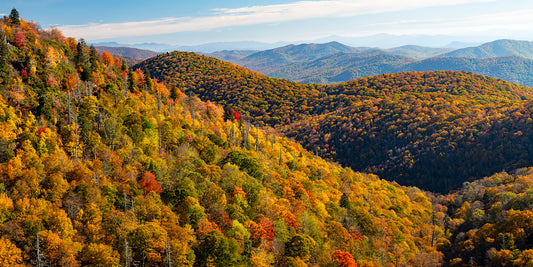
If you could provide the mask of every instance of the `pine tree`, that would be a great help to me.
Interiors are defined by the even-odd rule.
[[[20,22],[19,13],[15,8],[13,8],[10,13],[9,17],[12,23],[17,24],[21,23]]]

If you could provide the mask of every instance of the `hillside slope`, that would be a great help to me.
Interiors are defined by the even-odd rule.
[[[413,72],[383,75],[330,86],[305,85],[266,77],[231,64],[200,56],[176,52],[148,60],[137,66],[150,71],[157,77],[197,95],[203,99],[217,102],[241,112],[255,122],[281,126],[282,132],[302,143],[308,149],[338,161],[357,170],[377,173],[386,179],[441,192],[460,186],[464,181],[482,177],[503,169],[507,170],[527,166],[532,155],[531,143],[527,137],[532,130],[528,122],[529,110],[526,100],[533,96],[533,91],[529,88],[487,77],[460,72],[445,71],[437,72]]]
[[[132,70],[108,54],[99,54],[81,41],[64,37],[57,29],[43,30],[35,23],[0,19],[0,183],[0,266],[36,265],[45,266],[238,266],[248,265],[271,266],[319,265],[328,266],[347,264],[372,265],[408,264],[413,265],[434,265],[442,262],[442,255],[432,243],[432,239],[443,238],[444,230],[431,219],[432,204],[426,194],[417,188],[404,187],[382,180],[371,174],[358,173],[317,157],[294,142],[273,133],[272,129],[253,127],[236,112],[231,120],[225,120],[222,107],[186,95],[174,87],[152,80],[147,73]]]
[[[501,172],[471,183],[467,183],[458,191],[446,196],[439,197],[437,204],[446,213],[449,229],[448,242],[442,242],[439,246],[445,253],[448,262],[463,266],[469,264],[481,266],[526,266],[531,263],[532,241],[533,214],[531,210],[532,200],[531,193],[533,189],[533,168],[523,168],[509,173]]]
[[[529,86],[533,86],[533,60],[516,56],[501,56],[499,57],[479,59],[473,58],[460,58],[448,57],[432,58],[410,63],[400,68],[401,70],[408,71],[423,71],[446,70],[464,71],[502,79],[509,82]]]
[[[449,52],[453,49],[447,48],[437,48],[427,47],[412,45],[407,45],[398,47],[384,50],[392,54],[405,56],[416,59],[424,59],[438,56],[445,53]]]
[[[195,94],[204,100],[214,101],[225,106],[226,110],[233,108],[245,116],[253,119],[258,123],[275,125],[303,119],[307,114],[311,114],[317,105],[313,102],[318,99],[320,91],[313,85],[305,85],[285,80],[271,78],[235,65],[212,58],[191,53],[175,51],[171,53],[166,53],[144,61],[133,67],[149,71],[154,78],[156,78],[178,88],[188,94]]]
[[[348,81],[354,79],[388,73],[396,73],[408,71],[442,71],[447,70],[464,71],[502,79],[511,82],[528,86],[533,86],[533,60],[516,56],[505,56],[488,58],[435,57],[421,60],[390,54],[380,50],[363,53],[351,54],[340,53],[315,60],[310,62],[289,64],[276,70],[265,72],[269,76],[297,81],[308,84],[312,83],[331,84]]]
[[[490,78],[458,72],[410,72],[357,79],[348,83],[327,87],[328,96],[337,95],[341,104],[321,114],[284,127],[282,132],[300,141],[305,147],[317,149],[320,155],[331,157],[352,168],[376,173],[388,180],[393,180],[403,184],[416,185],[428,190],[445,192],[460,185],[465,181],[483,177],[498,171],[528,166],[533,157],[533,145],[529,137],[533,132],[529,118],[531,114],[531,104],[520,99],[531,98],[533,90]]]

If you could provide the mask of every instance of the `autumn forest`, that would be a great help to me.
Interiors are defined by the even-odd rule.
[[[414,266],[532,266],[533,262],[533,113],[533,89],[477,74],[451,71],[408,72],[368,77],[333,85],[303,84],[269,77],[214,58],[178,51],[154,56],[139,63],[107,52],[101,53],[81,39],[64,36],[58,29],[45,29],[13,12],[0,20],[0,266]]]

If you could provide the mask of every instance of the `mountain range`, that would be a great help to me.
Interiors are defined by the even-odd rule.
[[[281,78],[304,83],[317,83],[328,84],[348,81],[352,79],[394,72],[436,70],[449,70],[466,71],[502,79],[528,86],[533,86],[533,43],[527,41],[505,40],[498,40],[475,47],[452,50],[448,48],[433,48],[410,45],[387,49],[381,49],[365,47],[354,48],[335,42],[320,44],[310,44],[292,45],[253,53],[249,51],[242,53],[235,51],[221,51],[208,55],[237,64],[272,77]]]
[[[449,70],[464,71],[493,77],[528,86],[533,86],[533,43],[528,41],[507,40],[503,39],[494,41],[477,46],[457,49],[445,48],[437,48],[409,45],[385,49],[369,47],[352,47],[336,42],[289,45],[266,50],[225,50],[209,53],[200,53],[205,55],[228,61],[275,78],[281,78],[303,83],[333,84],[358,78],[390,73],[409,71],[422,71]],[[157,55],[157,52],[143,49],[124,47],[117,47],[117,43],[107,43],[111,46],[96,46],[97,49],[126,57],[126,62],[138,63],[142,59]],[[215,47],[233,47],[237,46],[249,47],[253,44],[258,48],[265,44],[250,42],[241,43],[213,43],[193,49],[182,47],[184,49],[191,49],[210,50]],[[146,45],[156,44],[140,44],[139,46]]]
[[[152,50],[158,52],[170,52],[176,50],[203,53],[211,53],[224,50],[263,50],[272,49],[286,45],[300,43],[318,43],[339,42],[354,47],[373,47],[385,49],[413,45],[427,47],[441,47],[451,49],[456,49],[474,46],[484,43],[476,40],[459,36],[435,35],[404,35],[382,34],[373,34],[375,35],[352,37],[348,36],[332,35],[311,40],[266,42],[258,41],[237,41],[213,42],[191,45],[186,45],[162,43],[141,43],[129,44],[113,42],[104,42],[92,43],[96,46],[127,47]]]

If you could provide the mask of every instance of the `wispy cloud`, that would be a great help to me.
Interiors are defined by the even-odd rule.
[[[533,9],[526,9],[524,10],[500,12],[474,16],[458,18],[445,18],[447,19],[438,18],[426,20],[407,20],[376,24],[372,24],[366,25],[367,30],[359,33],[361,35],[369,35],[377,33],[402,34],[449,34],[488,35],[497,35],[501,36],[510,35],[516,35],[520,33],[529,33],[533,31],[533,24],[530,23]]]
[[[316,18],[345,17],[415,9],[436,6],[446,6],[491,1],[491,0],[377,0],[370,1],[363,0],[323,0],[319,1],[301,1],[285,4],[254,6],[228,9],[224,8],[214,9],[212,16],[198,17],[166,18],[157,20],[116,23],[93,23],[81,25],[69,25],[57,27],[69,36],[81,37],[92,40],[162,34],[196,31],[205,31],[227,27],[273,23]]]

